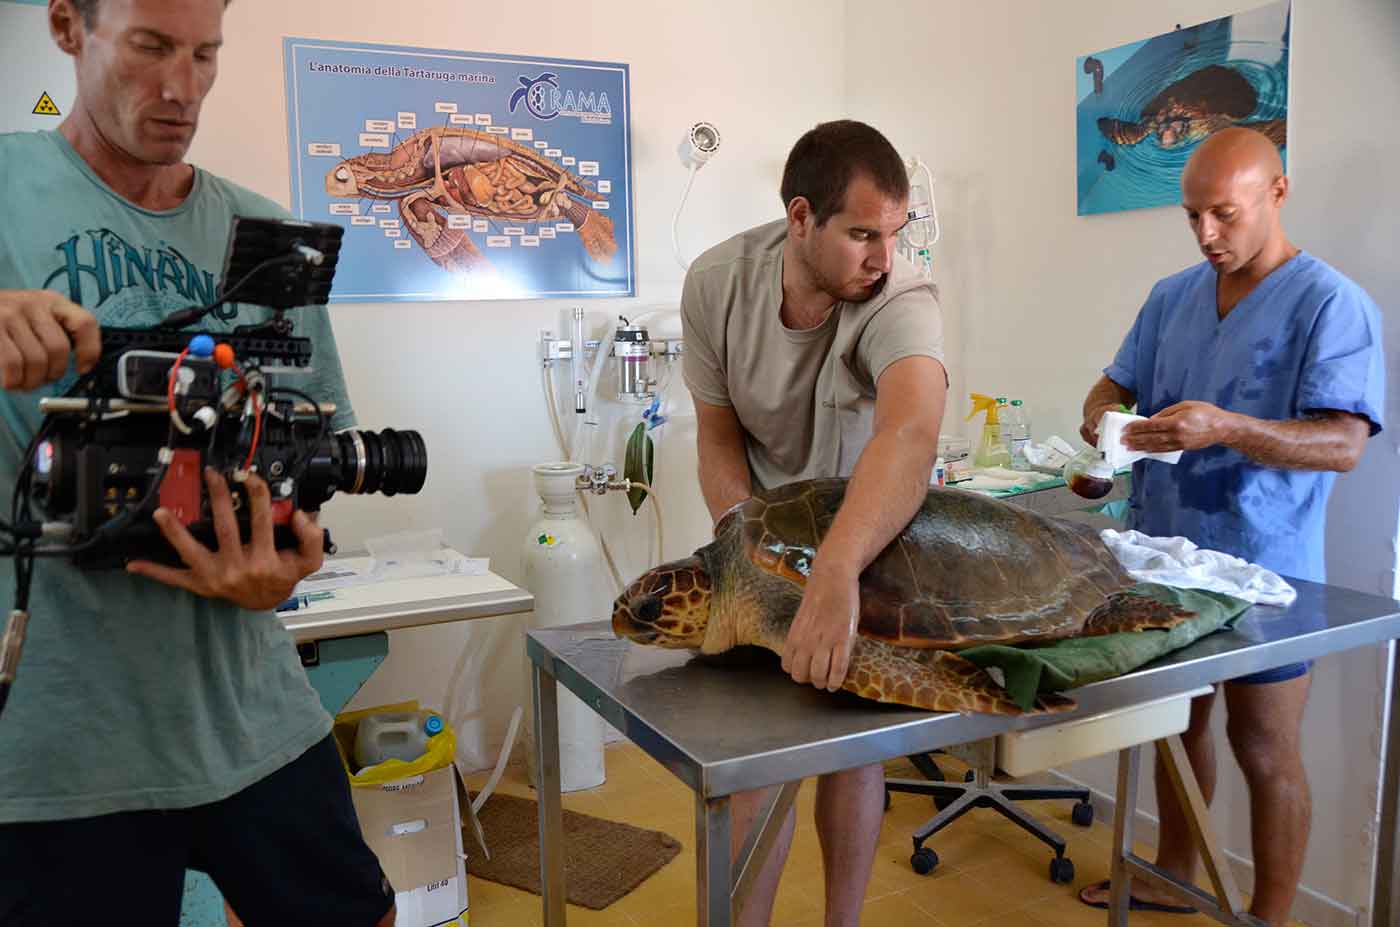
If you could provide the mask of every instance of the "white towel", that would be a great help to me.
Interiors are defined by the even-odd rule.
[[[1102,539],[1124,568],[1136,580],[1171,586],[1202,589],[1225,593],[1256,604],[1288,606],[1297,598],[1296,590],[1276,573],[1226,553],[1202,549],[1184,537],[1159,538],[1146,535],[1134,530],[1122,532],[1109,529],[1100,532]]]
[[[1159,460],[1171,464],[1179,463],[1182,451],[1152,453],[1130,450],[1122,442],[1122,432],[1129,423],[1146,419],[1146,417],[1129,413],[1108,411],[1102,416],[1099,425],[1099,435],[1098,448],[1103,454],[1106,462],[1115,472],[1141,459]]]

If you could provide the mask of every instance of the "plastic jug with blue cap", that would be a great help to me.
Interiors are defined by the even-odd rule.
[[[354,747],[354,758],[360,769],[393,759],[409,762],[416,760],[426,752],[429,739],[442,731],[444,726],[442,718],[432,711],[423,710],[411,712],[390,712],[367,715],[358,722]]]

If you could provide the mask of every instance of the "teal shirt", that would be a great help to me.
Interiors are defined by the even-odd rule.
[[[274,772],[328,734],[331,723],[298,660],[292,639],[275,614],[244,611],[225,601],[208,600],[117,570],[85,573],[59,557],[38,560],[32,588],[28,637],[14,687],[0,720],[0,823],[77,818],[130,810],[182,808],[223,799]],[[104,326],[150,327],[173,310],[206,303],[216,293],[233,215],[286,216],[274,202],[198,169],[190,195],[178,208],[159,212],[137,208],[107,187],[58,132],[0,134],[0,289],[52,289],[89,309]],[[354,423],[325,307],[294,310],[295,333],[312,338],[314,371],[280,381],[338,406],[335,429]],[[24,450],[41,420],[37,399],[66,391],[75,374],[30,394],[0,392],[0,499],[9,500]],[[267,310],[241,305],[207,318],[198,327],[218,331],[267,318]],[[14,590],[13,562],[0,557],[0,613],[8,613]]]

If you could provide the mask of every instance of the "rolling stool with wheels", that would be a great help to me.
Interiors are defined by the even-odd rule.
[[[966,749],[974,755],[973,769],[968,771],[963,783],[946,783],[941,771],[927,754],[909,758],[927,780],[891,779],[886,781],[886,808],[890,792],[932,795],[938,813],[914,833],[911,866],[920,875],[930,874],[940,862],[937,853],[923,844],[933,835],[973,808],[985,807],[994,809],[1048,845],[1055,853],[1048,872],[1052,881],[1061,884],[1074,880],[1074,864],[1065,854],[1065,840],[1014,805],[1018,801],[1056,799],[1075,799],[1076,803],[1072,811],[1072,821],[1076,826],[1087,827],[1093,823],[1094,813],[1087,790],[1060,786],[1027,786],[994,784],[991,779],[995,766],[996,740],[988,739],[971,745]]]

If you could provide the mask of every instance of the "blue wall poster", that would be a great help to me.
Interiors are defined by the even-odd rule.
[[[339,222],[347,228],[331,300],[339,302],[507,299],[636,295],[627,65],[289,38],[284,43],[293,214],[306,220]]]
[[[1267,135],[1278,147],[1286,165],[1290,23],[1290,0],[1279,2],[1076,59],[1078,214],[1083,215],[1180,203],[1180,175],[1191,154],[1204,138],[1221,128],[1238,125],[1253,128]]]

